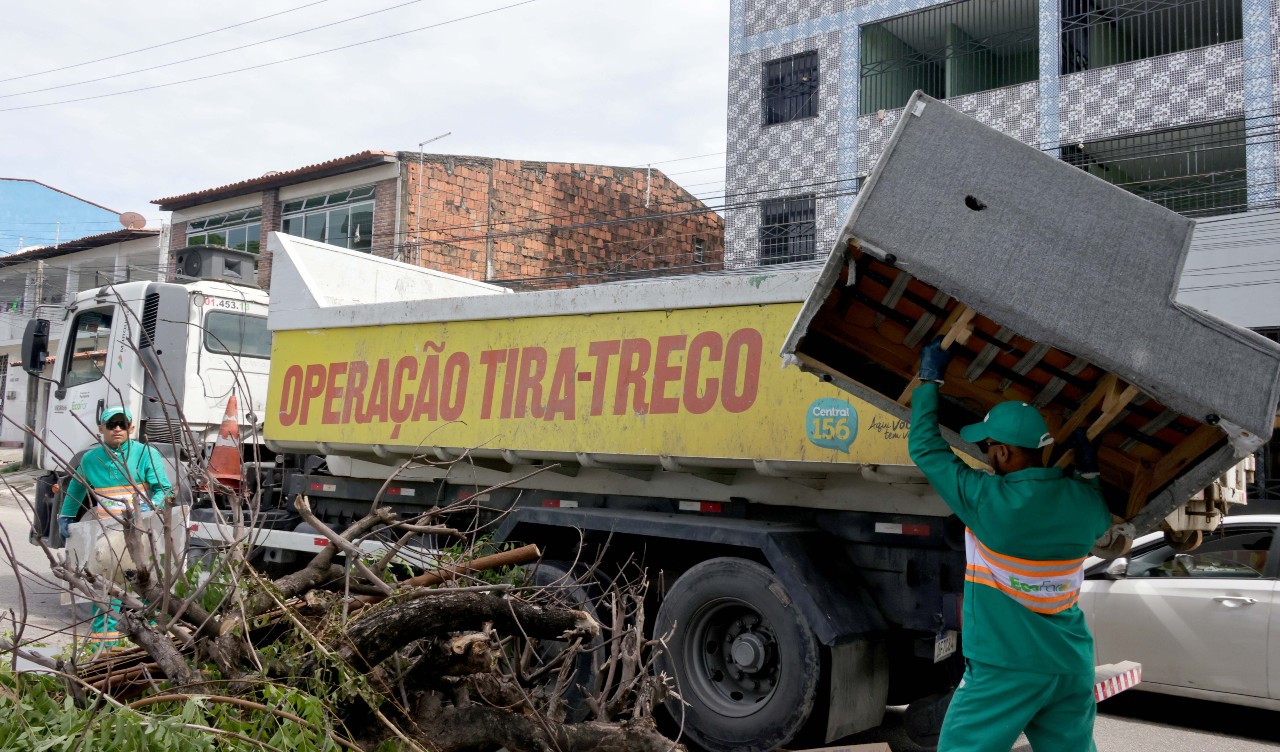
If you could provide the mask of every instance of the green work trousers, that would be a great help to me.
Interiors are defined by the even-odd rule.
[[[1044,674],[1006,669],[974,661],[968,661],[963,680],[953,697],[945,717],[938,748],[939,752],[1009,752],[1024,730],[1034,752],[1097,752],[1092,735],[1097,706],[1093,694],[1093,676],[1078,674]]]

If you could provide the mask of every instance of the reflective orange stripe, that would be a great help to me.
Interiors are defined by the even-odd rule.
[[[1013,557],[997,553],[975,538],[975,542],[982,550],[985,558],[995,560],[1000,564],[1001,568],[1029,576],[1065,576],[1071,574],[1085,561],[1085,557],[1073,560],[1035,561]],[[1049,567],[1063,567],[1058,569]]]
[[[1031,560],[999,554],[978,540],[971,530],[965,529],[966,553],[965,581],[993,588],[1034,612],[1042,614],[1055,614],[1077,604],[1083,580],[1083,557],[1076,560]],[[1064,569],[1063,564],[1075,564]]]
[[[991,570],[973,565],[968,565],[966,579],[972,581],[991,585],[1020,599],[1029,600],[1046,603],[1055,603],[1067,600],[1073,600],[1078,597],[1078,593],[1068,592],[1060,595],[1046,596],[1022,592],[1005,585],[994,578]]]

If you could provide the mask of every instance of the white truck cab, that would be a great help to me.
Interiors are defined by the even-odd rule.
[[[23,368],[31,375],[51,381],[46,413],[38,420],[37,465],[48,472],[38,485],[36,533],[59,545],[55,524],[59,479],[76,466],[81,454],[98,443],[97,417],[106,405],[124,405],[134,417],[136,439],[153,445],[172,462],[170,473],[177,478],[180,461],[204,456],[217,437],[232,394],[237,398],[236,420],[247,443],[255,441],[265,402],[271,340],[266,317],[269,296],[254,283],[256,258],[252,254],[215,246],[186,247],[176,255],[178,274],[175,282],[123,282],[80,293],[64,310],[65,334],[49,354],[48,321],[36,317],[29,323],[22,350]],[[44,371],[47,355],[54,358],[54,368]]]

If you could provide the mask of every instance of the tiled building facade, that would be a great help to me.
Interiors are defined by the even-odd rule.
[[[988,124],[1144,196],[1192,216],[1214,216],[1274,205],[1276,178],[1275,139],[1270,135],[1280,76],[1280,3],[1264,0],[1173,0],[1155,4],[1137,0],[862,0],[733,0],[731,8],[727,180],[726,192],[739,209],[727,215],[726,266],[745,266],[826,255],[862,178],[872,169],[910,91],[920,88]],[[806,232],[813,242],[796,242]]]
[[[473,278],[524,289],[574,285],[619,279],[635,274],[691,272],[721,268],[723,253],[723,223],[720,217],[658,170],[447,155],[369,151],[290,171],[154,201],[163,210],[173,212],[170,251],[205,242],[259,253],[258,284],[269,288],[272,261],[265,245],[266,233],[275,230]]]

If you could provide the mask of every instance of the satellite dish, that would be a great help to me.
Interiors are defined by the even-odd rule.
[[[119,215],[119,221],[125,228],[133,230],[142,229],[146,226],[146,219],[141,214],[134,212],[126,212]]]

